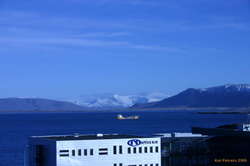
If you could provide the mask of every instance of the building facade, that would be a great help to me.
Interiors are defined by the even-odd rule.
[[[100,135],[92,136],[81,135],[75,136],[57,136],[35,137],[31,137],[28,148],[28,155],[27,166],[101,166],[99,165],[106,166],[161,166],[161,138],[149,138],[133,136],[123,135],[106,135],[98,134]]]

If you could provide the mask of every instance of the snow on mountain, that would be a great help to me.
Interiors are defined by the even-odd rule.
[[[223,87],[229,89],[234,89],[238,91],[250,91],[250,84],[228,84]]]
[[[213,87],[202,89],[198,89],[202,92],[208,91],[213,92],[223,91],[230,92],[250,92],[250,84],[225,84],[227,85]]]
[[[135,108],[207,108],[211,107],[224,108],[241,108],[250,107],[250,85],[248,84],[229,84],[225,85],[213,87],[201,89],[190,88],[183,91],[178,94],[157,102],[146,103],[142,104],[137,104],[132,107]]]
[[[80,105],[83,106],[91,108],[119,108],[130,107],[135,104],[140,104],[144,103],[153,102],[159,101],[169,96],[165,95],[167,94],[157,92],[154,93],[148,93],[136,94],[128,95],[110,94],[106,94],[86,95],[82,95],[75,100],[75,103]]]

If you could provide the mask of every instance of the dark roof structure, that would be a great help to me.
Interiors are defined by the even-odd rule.
[[[207,135],[210,136],[241,136],[250,137],[250,132],[246,131],[242,131],[237,129],[219,128],[206,128],[196,127],[192,127],[192,133],[197,134]]]

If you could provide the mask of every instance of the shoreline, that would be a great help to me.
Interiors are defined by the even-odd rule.
[[[96,113],[101,112],[99,113],[112,112],[140,112],[144,111],[148,112],[157,111],[166,111],[175,112],[183,111],[192,112],[194,111],[200,114],[250,114],[250,108],[237,108],[217,107],[195,108],[189,107],[191,108],[183,107],[177,107],[175,108],[142,108],[134,109],[136,108],[131,108],[105,109],[96,109],[76,110],[75,111],[69,110],[70,111],[62,110],[64,111],[56,110],[4,110],[0,111],[0,114],[25,114],[36,113],[40,114],[45,113]]]
[[[247,112],[241,111],[227,111],[225,112],[198,112],[196,113],[203,114],[250,114],[250,111],[245,111]]]

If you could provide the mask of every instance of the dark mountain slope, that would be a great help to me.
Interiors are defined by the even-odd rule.
[[[4,99],[0,99],[0,111],[69,111],[84,110],[84,107],[68,102],[58,101],[46,99],[30,98],[2,98]]]
[[[158,108],[179,107],[193,107],[191,108],[200,107],[250,107],[250,85],[246,84],[241,84],[237,85],[227,85],[215,87],[204,89],[195,89],[191,88],[184,91],[176,95],[163,100],[159,102],[158,102],[143,104],[134,105],[132,108]]]

